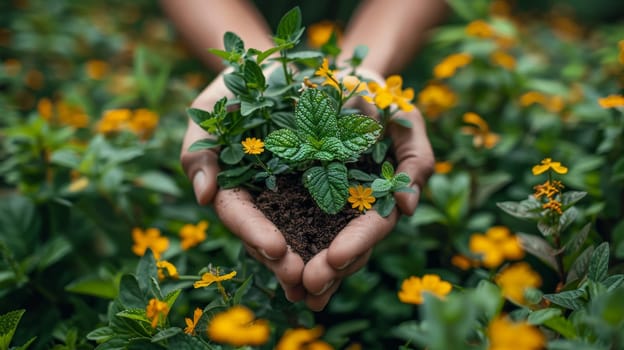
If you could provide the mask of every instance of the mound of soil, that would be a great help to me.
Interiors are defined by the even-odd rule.
[[[327,248],[338,233],[354,218],[360,215],[360,212],[347,205],[341,212],[331,215],[324,212],[318,207],[301,181],[300,176],[292,175],[277,177],[278,191],[265,190],[256,197],[256,205],[270,221],[272,221],[285,237],[287,243],[291,249],[300,255],[305,263],[323,249]]]

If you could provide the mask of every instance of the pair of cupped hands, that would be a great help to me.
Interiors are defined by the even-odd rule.
[[[417,207],[421,189],[432,172],[434,159],[422,115],[416,108],[410,112],[399,111],[396,115],[411,122],[412,128],[406,128],[393,123],[388,125],[388,132],[392,139],[394,155],[398,164],[397,172],[406,172],[412,180],[413,193],[395,193],[397,206],[389,216],[384,218],[372,209],[352,220],[335,238],[329,247],[321,251],[305,264],[300,256],[289,248],[283,236],[272,222],[268,220],[260,210],[255,207],[252,196],[243,189],[222,189],[217,186],[218,162],[218,151],[213,149],[191,152],[187,149],[196,141],[210,137],[203,129],[189,119],[181,150],[181,161],[184,171],[192,183],[197,202],[201,205],[212,204],[217,214],[225,226],[240,239],[249,254],[273,272],[284,291],[286,298],[292,302],[304,301],[310,310],[317,311],[324,309],[344,278],[356,272],[366,264],[376,243],[383,239],[392,229],[402,214],[411,215]],[[224,70],[195,99],[191,107],[211,111],[218,100],[225,96],[234,97],[223,82]],[[366,115],[376,117],[376,108],[359,97],[356,105]],[[383,84],[382,76],[372,71],[361,70],[357,73],[364,78]]]

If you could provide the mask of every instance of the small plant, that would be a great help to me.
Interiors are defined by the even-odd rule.
[[[409,123],[391,116],[399,109],[414,108],[405,97],[396,101],[395,94],[402,94],[400,77],[396,76],[392,81],[400,83],[384,89],[378,82],[369,82],[355,73],[366,52],[365,47],[358,47],[350,61],[350,74],[343,74],[344,69],[330,64],[340,49],[317,51],[291,51],[299,42],[304,29],[301,25],[301,14],[299,8],[294,8],[281,19],[274,38],[275,47],[263,52],[252,48],[246,50],[243,42],[236,34],[229,32],[224,35],[224,50],[209,50],[225,60],[232,70],[222,77],[232,96],[219,99],[211,112],[193,108],[188,110],[190,117],[212,137],[192,144],[190,151],[219,147],[222,170],[218,177],[219,185],[224,188],[241,186],[258,192],[265,188],[279,192],[276,180],[277,175],[288,173],[300,174],[302,184],[306,187],[314,201],[325,213],[335,214],[341,211],[349,199],[350,187],[373,185],[373,197],[382,198],[375,207],[381,216],[388,216],[394,207],[393,192],[407,190],[410,179],[406,174],[395,174],[387,156],[389,142],[384,133],[387,123],[395,121],[409,128]],[[352,104],[359,95],[378,107],[380,121],[344,106]],[[367,157],[378,164],[385,162],[381,170],[383,178],[373,175],[375,168],[361,168],[360,161]],[[352,207],[363,211],[371,207],[352,200]],[[407,90],[405,96],[413,96],[413,90]],[[236,109],[226,108],[235,104],[241,107]]]

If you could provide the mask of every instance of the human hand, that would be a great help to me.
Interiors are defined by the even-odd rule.
[[[216,212],[223,224],[242,240],[243,244],[250,255],[265,265],[273,272],[283,288],[287,299],[293,302],[304,299],[306,293],[302,284],[302,278],[304,263],[300,256],[289,249],[283,236],[271,221],[267,219],[262,212],[255,207],[251,195],[243,189],[220,189],[217,184],[217,176],[219,172],[218,159],[218,151],[212,149],[190,152],[188,148],[197,141],[211,136],[190,119],[184,138],[181,154],[181,163],[186,174],[192,182],[196,198],[199,204],[204,205],[213,203]],[[193,108],[212,110],[216,102],[224,96],[232,97],[232,93],[225,86],[222,73],[207,87],[200,94],[192,104]]]
[[[372,252],[372,248],[390,232],[395,225],[401,214],[412,215],[418,204],[421,189],[433,172],[434,158],[433,152],[426,133],[426,129],[422,114],[415,109],[409,112],[398,111],[396,116],[408,120],[413,125],[409,129],[393,123],[388,124],[388,133],[392,140],[395,158],[398,164],[397,172],[404,172],[409,175],[412,180],[411,186],[413,193],[401,192],[395,194],[397,206],[389,216],[384,218],[374,211],[369,211],[351,221],[336,237],[328,248],[321,251],[306,264],[303,273],[303,285],[308,293],[305,299],[306,304],[313,310],[320,310],[324,308],[338,288],[344,278],[356,272],[366,264]],[[359,100],[356,105],[366,115],[375,115],[376,111],[373,105]],[[381,81],[381,77],[373,72],[364,71],[358,73],[374,80]]]

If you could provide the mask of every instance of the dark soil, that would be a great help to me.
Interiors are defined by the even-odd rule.
[[[265,215],[282,233],[291,249],[300,255],[305,263],[322,250],[328,247],[336,235],[354,218],[360,215],[359,211],[353,209],[348,205],[340,212],[334,215],[330,215],[322,211],[316,204],[306,189],[302,184],[300,176],[288,175],[277,178],[278,191],[265,190],[256,197],[256,205]]]

